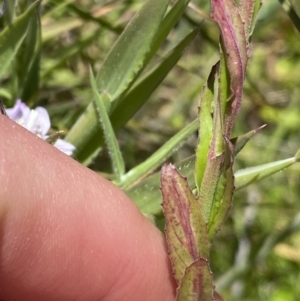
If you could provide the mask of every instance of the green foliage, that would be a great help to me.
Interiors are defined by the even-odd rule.
[[[21,15],[13,20],[11,22],[2,32],[0,36],[0,67],[0,73],[1,78],[7,70],[10,65],[15,57],[24,39],[30,35],[26,35],[28,28],[33,20],[34,19],[33,15],[40,2],[41,1],[37,1],[29,7],[27,11],[26,11]]]
[[[180,172],[187,178],[194,195],[211,195],[204,219],[211,224],[210,239],[222,224],[230,206],[232,187],[227,192],[226,187],[234,169],[236,192],[230,217],[222,226],[222,231],[214,237],[209,256],[200,251],[192,265],[181,274],[181,289],[177,300],[189,300],[186,294],[190,289],[193,279],[202,276],[207,280],[205,288],[211,289],[210,267],[213,272],[217,291],[229,300],[296,300],[300,299],[299,282],[299,261],[291,251],[299,252],[299,194],[299,164],[293,164],[299,161],[299,55],[299,3],[293,0],[277,1],[265,0],[259,12],[259,1],[239,0],[240,6],[253,4],[252,16],[247,9],[240,11],[248,46],[248,37],[252,35],[253,48],[241,51],[241,62],[252,51],[245,79],[243,99],[239,91],[228,101],[228,97],[241,83],[241,75],[232,76],[234,70],[223,66],[230,63],[225,54],[230,41],[223,40],[221,65],[215,65],[219,55],[218,28],[210,19],[208,1],[198,0],[188,6],[188,0],[173,2],[157,0],[112,2],[108,1],[47,1],[24,1],[7,1],[7,9],[1,21],[0,73],[2,82],[0,94],[6,106],[11,106],[19,96],[30,105],[43,105],[47,107],[55,129],[65,130],[68,140],[77,146],[76,159],[119,185],[133,200],[145,215],[154,219],[158,226],[163,227],[159,173],[151,175],[166,159],[174,162]],[[209,165],[219,179],[213,184],[218,193],[200,191],[204,180],[209,183],[206,169]],[[207,160],[207,153],[211,148],[214,139],[214,160],[220,157],[223,163]],[[98,73],[92,89],[89,74],[89,65]],[[193,136],[199,124],[200,146]],[[267,127],[252,137],[260,125],[268,123]],[[94,103],[98,98],[98,107],[102,107],[101,114],[97,114]],[[185,180],[176,174],[181,185],[187,185]],[[226,207],[222,207],[225,195],[229,196]],[[104,132],[98,120],[105,121],[106,126]],[[200,103],[200,114],[197,120],[197,108]],[[221,88],[220,103],[216,95]],[[229,139],[235,148],[230,150]],[[232,168],[231,157],[236,157]],[[113,141],[114,145],[109,147],[108,141]],[[258,23],[253,33],[255,19]],[[197,172],[194,176],[195,160]],[[231,135],[234,118],[235,126]],[[108,156],[115,164],[109,163]]]

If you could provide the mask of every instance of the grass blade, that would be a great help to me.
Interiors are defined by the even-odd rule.
[[[88,164],[103,144],[104,140],[103,139],[100,145],[95,143],[95,141],[99,141],[96,137],[102,136],[101,132],[97,126],[97,121],[93,106],[88,106],[84,115],[78,120],[69,133],[66,138],[69,141],[77,147],[77,151],[76,155],[79,160],[83,161],[84,164]],[[140,67],[139,73],[138,71],[128,88],[134,82],[139,74],[147,64],[156,52],[160,45],[180,18],[190,0],[178,0],[176,3],[164,18],[158,28],[153,42]],[[139,99],[139,103],[132,103],[127,105],[127,101],[133,98],[129,98],[130,94],[138,91],[132,88],[128,93],[122,94],[114,108],[114,112],[112,113],[111,120],[115,130],[117,130],[127,122],[130,117],[134,115],[137,110],[148,98],[144,98],[145,93],[143,97],[143,102]],[[153,75],[151,85],[154,89],[162,80],[166,76],[158,72]],[[129,117],[125,118],[125,116],[121,118],[118,115],[120,111],[124,113],[123,106],[126,106],[126,113]],[[86,129],[83,135],[82,129]],[[149,96],[153,91],[151,89]],[[138,88],[136,84],[134,88]],[[115,124],[117,121],[118,125]]]
[[[150,50],[155,36],[159,30],[160,25],[166,10],[169,0],[148,0],[142,7],[125,29],[111,50],[103,64],[97,78],[97,88],[100,93],[104,91],[109,96],[111,101],[115,101],[127,88],[134,79],[135,75],[139,72],[144,63],[147,54]],[[97,123],[95,117],[94,108],[91,103],[82,115],[73,126],[66,138],[66,139],[77,147],[77,156],[84,147],[97,133]],[[82,135],[82,128],[85,128],[85,135]],[[93,145],[93,151],[100,145]]]
[[[93,92],[96,109],[99,119],[101,125],[104,133],[106,142],[112,162],[113,171],[116,177],[117,181],[121,181],[121,179],[125,172],[125,166],[114,131],[109,119],[108,113],[107,113],[110,104],[109,100],[103,92],[101,95],[97,92],[96,82],[91,68],[90,67],[90,79]]]
[[[174,136],[168,141],[157,151],[150,157],[144,162],[131,170],[124,176],[124,180],[121,184],[121,188],[126,189],[135,182],[141,179],[151,172],[159,166],[177,150],[184,142],[188,138],[197,130],[198,126],[198,118],[191,123]]]

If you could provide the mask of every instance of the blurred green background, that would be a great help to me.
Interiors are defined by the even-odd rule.
[[[281,301],[300,300],[300,234],[299,230],[300,198],[300,163],[292,167],[236,193],[231,214],[212,246],[212,268],[218,289],[226,300],[260,300]],[[35,93],[27,94],[25,101],[31,106],[41,105],[47,108],[51,117],[53,129],[68,131],[92,99],[89,77],[89,65],[98,72],[105,57],[123,29],[144,2],[140,0],[109,1],[105,0],[63,0],[42,1],[40,14],[42,32],[40,69],[40,77],[33,84],[37,86]],[[243,168],[294,156],[300,144],[300,35],[279,2],[274,0],[264,0],[253,36],[252,56],[249,61],[242,106],[234,130],[235,135],[239,135],[264,124],[268,125],[254,137],[236,159],[235,169]],[[207,17],[209,9],[209,0],[194,0],[150,64],[150,68],[199,23],[199,33],[176,66],[148,101],[117,135],[127,170],[142,162],[178,131],[197,117],[198,107],[201,91],[212,66],[219,58],[218,39],[218,29]],[[7,107],[12,106],[17,98],[21,96],[13,73],[21,67],[16,65],[12,73],[3,79],[0,91],[0,95]],[[110,179],[111,169],[108,152],[104,149],[94,160],[90,167]],[[198,140],[195,134],[169,161],[176,162],[193,154]],[[294,0],[295,8],[299,15],[299,2]]]

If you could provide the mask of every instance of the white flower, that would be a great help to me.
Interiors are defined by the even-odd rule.
[[[46,109],[42,107],[37,107],[35,110],[31,109],[24,103],[18,99],[14,107],[6,110],[6,112],[10,119],[15,121],[33,133],[45,140],[49,137],[46,135],[50,129],[51,125],[49,115]],[[61,139],[58,139],[54,144],[54,146],[66,154],[70,156],[74,153],[75,148],[72,144]]]

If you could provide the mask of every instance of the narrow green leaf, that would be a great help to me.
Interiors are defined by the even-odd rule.
[[[114,124],[115,128],[119,128],[127,122],[134,114],[149,98],[154,91],[167,75],[170,71],[176,64],[181,57],[184,51],[187,47],[194,39],[198,33],[198,29],[195,29],[190,33],[164,57],[160,63],[147,73],[135,83],[129,91],[121,98],[116,107],[113,111],[111,117],[112,123]],[[126,106],[126,110],[124,113],[124,106]]]
[[[196,151],[196,158],[195,175],[198,192],[200,191],[207,163],[209,150],[212,139],[213,133],[213,122],[212,113],[213,107],[214,95],[217,95],[217,91],[215,91],[215,85],[218,81],[217,75],[218,71],[218,63],[212,69],[206,84],[203,88],[203,91],[201,97],[199,109],[199,140],[198,145]]]
[[[235,172],[235,181],[236,189],[240,189],[245,187],[253,183],[270,176],[292,165],[297,162],[300,162],[300,150],[298,150],[298,151],[294,157],[287,159],[273,162],[253,167],[243,169]]]
[[[196,119],[166,142],[162,147],[151,156],[147,160],[131,170],[125,175],[121,178],[124,180],[120,183],[121,189],[126,189],[130,186],[135,182],[141,179],[154,170],[169,158],[185,141],[187,139],[197,130],[198,126],[198,120]]]
[[[171,50],[161,62],[133,85],[131,89],[120,99],[117,106],[115,106],[111,113],[111,122],[113,125],[115,132],[128,121],[139,108],[143,105],[153,92],[155,89],[163,80],[169,72],[176,64],[182,55],[183,52],[186,48],[193,40],[197,34],[198,30],[196,28],[182,40],[175,48]],[[90,143],[88,148],[86,148],[83,154],[85,158],[93,158],[94,145],[98,140],[98,146],[102,144],[103,140],[103,135],[100,130],[93,135],[94,139]],[[86,119],[81,118],[82,122],[82,128],[87,129],[84,127],[85,121],[89,122],[88,117],[92,115],[92,108],[85,118]],[[123,110],[125,106],[127,110]]]
[[[210,246],[207,234],[207,229],[206,224],[201,213],[201,205],[195,197],[190,189],[186,179],[182,177],[173,165],[169,164],[165,164],[162,168],[161,173],[161,189],[163,200],[162,204],[164,215],[166,219],[166,226],[165,230],[170,259],[172,264],[175,279],[179,285],[185,274],[186,269],[194,262],[202,257],[208,259]]]
[[[105,92],[100,95],[97,90],[96,83],[91,67],[90,69],[90,79],[95,101],[96,109],[99,119],[100,123],[102,127],[109,152],[110,157],[112,161],[113,170],[117,180],[120,181],[125,172],[125,166],[114,131],[109,119],[107,111],[107,106],[104,102],[109,103],[109,101],[106,97]]]
[[[11,24],[13,20],[14,19],[16,14],[15,13],[15,9],[17,0],[6,0],[2,5],[6,6],[5,7],[5,10],[4,17],[7,24]]]
[[[103,145],[103,139],[100,145],[95,143],[98,137],[102,135],[101,132],[97,126],[97,121],[93,106],[88,106],[86,111],[73,127],[66,137],[67,140],[76,146],[76,156],[87,165],[96,153],[97,155],[99,147]],[[115,130],[117,130],[127,122],[128,120],[148,98],[153,91],[166,75],[168,66],[170,66],[171,56],[169,62],[170,63],[162,64],[160,70],[158,69],[148,76],[148,81],[144,76],[145,84],[147,80],[148,87],[136,103],[131,96],[136,97],[140,91],[143,85],[143,80],[139,81],[140,84],[136,84],[134,88],[118,99],[118,103],[114,107],[114,113],[112,113],[111,119]],[[132,79],[134,81],[156,52],[158,48],[167,36],[173,27],[179,20],[190,0],[179,0],[176,3],[167,14],[159,25],[155,34],[154,40],[143,62],[140,66],[140,70],[136,73],[136,77]],[[152,13],[156,15],[157,11],[156,7],[153,5],[153,9],[148,11],[150,15]],[[126,104],[126,117],[121,117],[124,112],[123,108]],[[157,16],[154,17],[148,25],[152,27],[150,23],[155,21]],[[131,103],[127,106],[126,103],[131,99]],[[114,125],[115,121],[119,123],[119,125]],[[120,116],[118,112],[123,112]],[[86,130],[82,134],[82,129]],[[142,16],[138,17],[142,20]],[[139,34],[144,35],[140,31]],[[176,58],[173,58],[175,63]],[[160,10],[164,7],[160,7]]]
[[[240,152],[249,141],[255,134],[266,126],[267,125],[262,125],[256,129],[252,130],[247,133],[231,139],[232,144],[233,142],[234,148],[234,157]]]
[[[167,13],[162,21],[149,53],[146,58],[144,64],[143,68],[145,67],[157,51],[172,29],[178,22],[183,13],[184,13],[185,9],[190,1],[191,0],[178,0],[173,6]]]
[[[25,39],[18,54],[17,70],[19,82],[18,98],[20,98],[24,101],[28,101],[37,94],[39,86],[40,62],[41,36],[41,32],[40,15],[37,11],[32,17]]]
[[[40,3],[40,1],[37,1],[31,5],[28,10],[13,21],[11,25],[7,27],[1,32],[0,37],[0,78],[1,78],[15,57],[18,50],[24,39],[25,38],[29,23],[31,22],[31,18],[33,13]]]
[[[209,161],[205,171],[205,174],[203,180],[201,184],[201,189],[199,193],[199,198],[203,204],[203,215],[205,219],[206,222],[208,222],[210,217],[211,211],[213,205],[219,179],[221,171],[220,170],[223,163],[224,158],[224,154],[223,154],[213,158]],[[219,199],[218,202],[219,204]]]
[[[100,93],[104,92],[110,97],[111,101],[115,101],[128,87],[142,67],[147,54],[150,51],[154,38],[158,31],[168,4],[170,0],[147,0],[125,29],[109,53],[101,68],[97,77],[97,88]],[[86,144],[99,133],[96,120],[93,105],[91,103],[83,114],[77,121],[67,135],[66,140],[76,146],[76,155],[78,156]],[[82,127],[85,127],[85,135],[82,135]],[[92,152],[100,145],[94,145]]]
[[[160,213],[161,209],[160,205],[162,200],[159,190],[160,185],[159,178],[159,172],[153,174],[125,192],[136,204],[142,213],[151,215]],[[239,170],[234,173],[235,183],[235,189],[238,190],[258,181],[268,177],[300,161],[300,149],[294,157],[265,164],[240,170]],[[194,175],[195,162],[196,158],[193,156],[175,164],[175,165],[183,176],[187,177],[191,189],[195,189],[196,187]]]
[[[218,206],[221,202],[223,196],[220,190],[217,189],[218,185],[220,181],[220,177],[225,170],[230,167],[225,166],[224,161],[226,158],[225,148],[225,144],[223,134],[221,115],[221,105],[219,99],[214,101],[213,128],[213,136],[209,148],[207,155],[207,161],[206,166],[200,188],[198,197],[203,205],[203,211],[202,211],[205,221],[211,223],[211,212],[214,206]],[[226,155],[230,156],[229,154]]]
[[[195,261],[186,269],[185,274],[182,280],[179,288],[177,297],[176,301],[214,301],[213,292],[213,276],[209,266],[209,262],[204,258],[200,258]]]
[[[289,16],[296,28],[300,33],[300,18],[293,6],[289,0],[279,0],[283,8]]]
[[[233,194],[235,188],[234,184],[233,165],[233,157],[231,148],[232,148],[231,142],[227,141],[226,143],[225,160],[223,170],[219,178],[211,208],[210,212],[208,229],[209,233],[209,238],[212,239],[215,233],[218,231],[225,220],[232,206],[232,202]]]
[[[97,87],[100,92],[105,91],[110,95],[111,99],[116,99],[125,90],[139,70],[143,62],[148,51],[150,52],[151,44],[162,20],[170,0],[147,0],[138,13],[134,17],[123,32],[114,46],[111,50],[103,64],[97,77]]]

